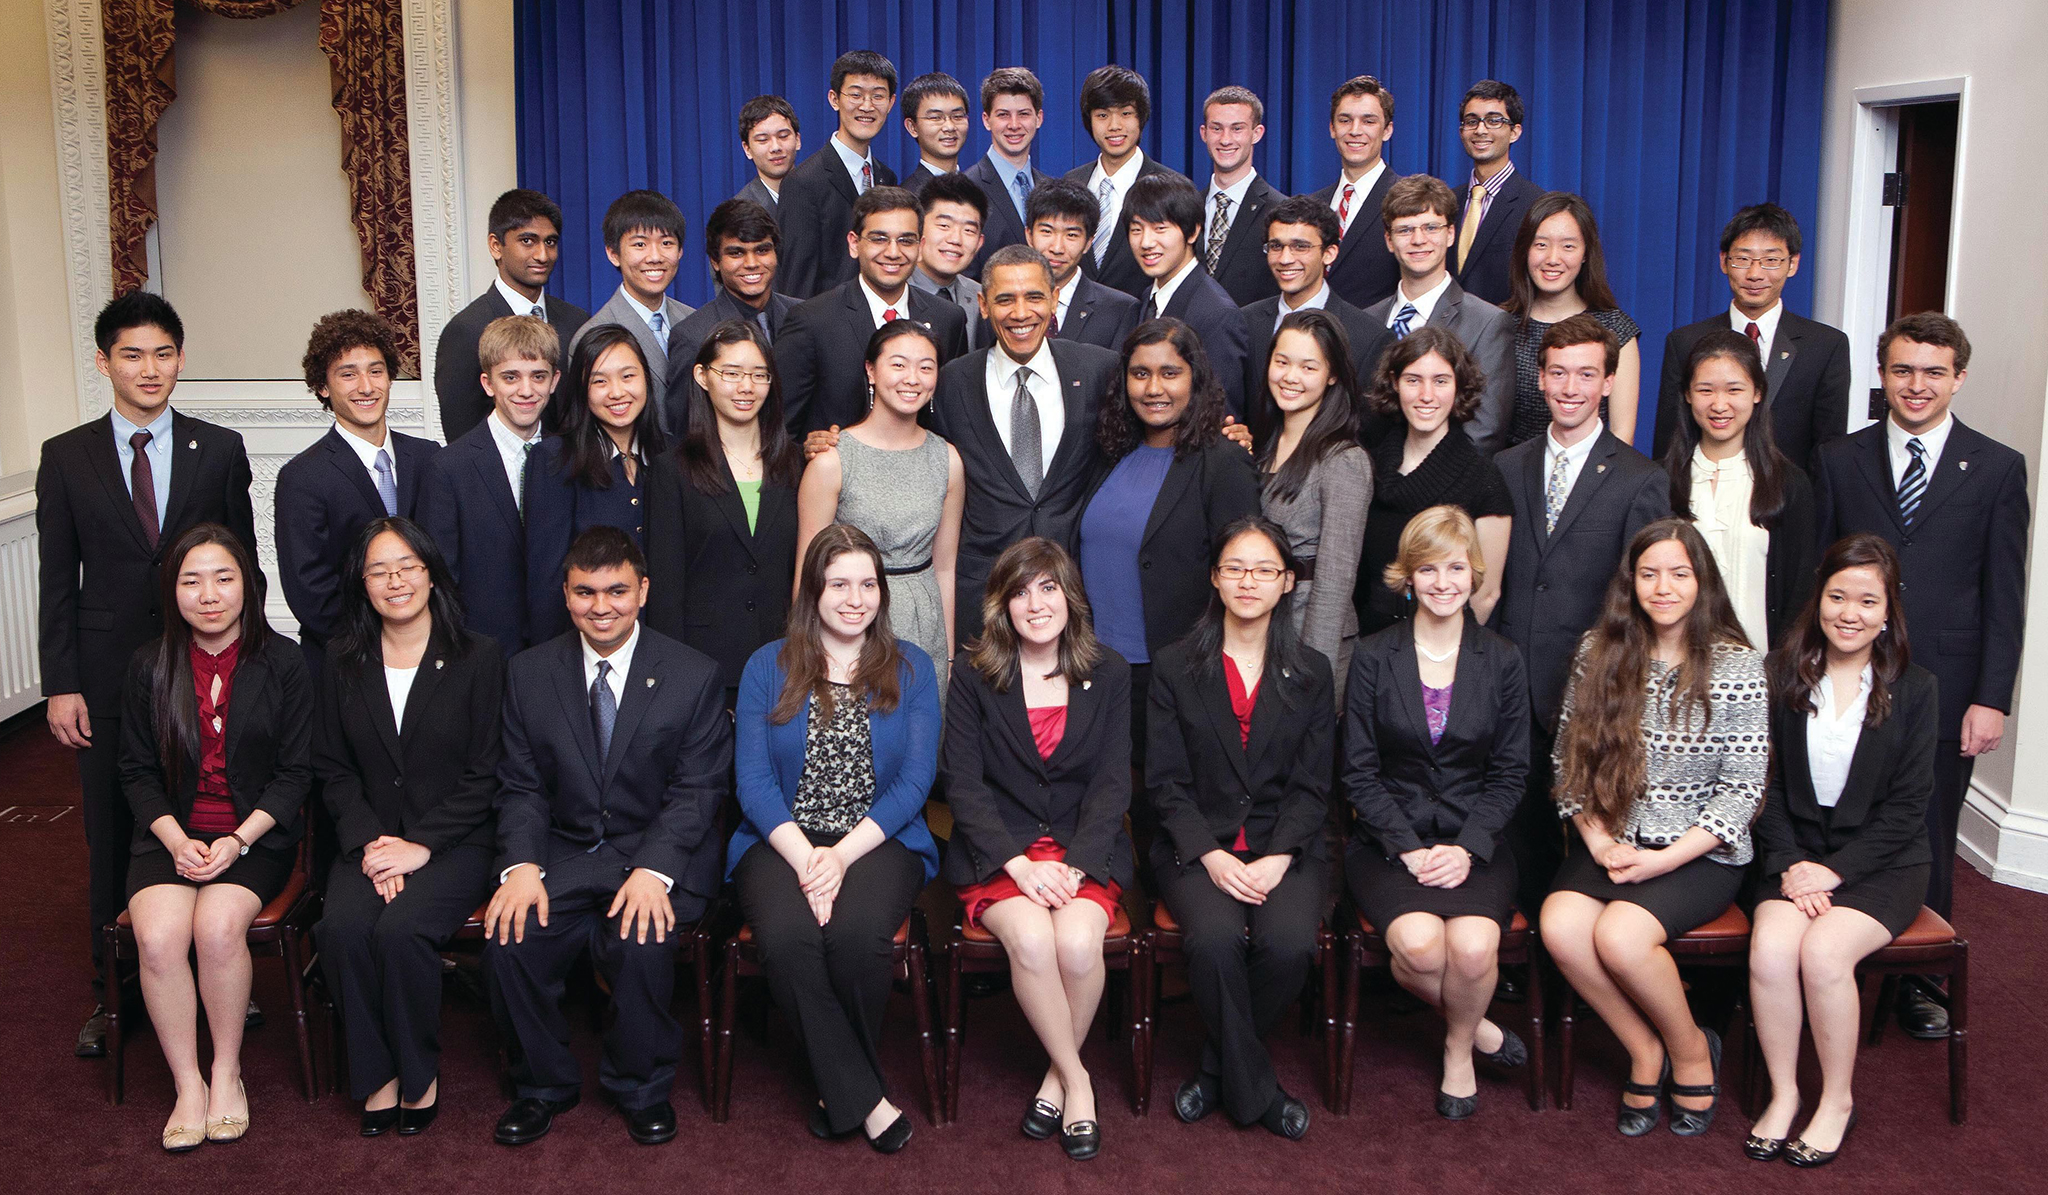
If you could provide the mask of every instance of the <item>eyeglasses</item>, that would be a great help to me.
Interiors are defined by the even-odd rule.
[[[1322,243],[1296,239],[1288,241],[1271,240],[1264,243],[1263,248],[1266,255],[1271,256],[1286,252],[1301,256],[1318,253],[1325,247]]]
[[[750,381],[759,386],[767,386],[772,382],[773,376],[770,371],[763,369],[750,370],[731,366],[709,366],[708,370],[729,385],[737,385],[744,380]]]
[[[1216,566],[1215,571],[1219,578],[1231,581],[1240,581],[1248,575],[1260,583],[1271,583],[1280,579],[1286,570],[1270,566],[1259,566],[1250,568],[1235,564],[1224,564]]]
[[[1754,257],[1746,253],[1728,254],[1726,261],[1729,268],[1736,271],[1746,270],[1754,265],[1770,273],[1776,273],[1786,268],[1790,260],[1787,256],[1774,255],[1762,257]]]
[[[878,250],[885,249],[893,242],[899,247],[905,250],[915,250],[921,242],[921,234],[917,233],[902,234],[894,237],[882,232],[871,232],[863,235],[861,239]]]
[[[387,585],[394,577],[408,584],[416,584],[427,570],[425,565],[416,562],[402,565],[395,569],[377,569],[365,572],[362,580],[369,586]]]
[[[1500,113],[1488,113],[1484,115],[1468,113],[1460,118],[1460,129],[1469,130],[1477,128],[1483,123],[1488,128],[1498,130],[1510,127],[1512,122],[1507,115]]]
[[[1439,221],[1425,224],[1411,225],[1396,225],[1390,231],[1390,235],[1397,239],[1414,239],[1435,237],[1449,227],[1447,223]]]

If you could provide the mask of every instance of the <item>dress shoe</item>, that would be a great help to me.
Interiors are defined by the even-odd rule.
[[[1909,977],[1901,983],[1898,1008],[1898,1018],[1902,1029],[1911,1037],[1922,1040],[1943,1040],[1949,1035],[1950,1025],[1949,1009],[1941,1002],[1938,992],[1927,979]]]
[[[1478,1102],[1476,1093],[1471,1096],[1454,1096],[1440,1090],[1436,1094],[1436,1110],[1439,1116],[1451,1120],[1461,1120],[1472,1116],[1476,1111]]]
[[[206,1140],[202,1129],[179,1125],[168,1127],[163,1130],[161,1141],[163,1150],[168,1153],[185,1153],[196,1149]]]
[[[425,1131],[434,1121],[438,1113],[438,1097],[436,1103],[418,1108],[400,1108],[396,1133],[406,1136],[417,1135]]]
[[[1309,1109],[1303,1102],[1280,1091],[1260,1119],[1260,1123],[1271,1132],[1288,1140],[1300,1140],[1308,1129],[1310,1121]]]
[[[1849,1134],[1856,1124],[1856,1115],[1853,1110],[1843,1130],[1842,1138],[1833,1151],[1820,1151],[1805,1143],[1803,1139],[1796,1140],[1785,1146],[1782,1157],[1789,1163],[1800,1168],[1813,1168],[1829,1164],[1840,1154]]]
[[[895,1120],[879,1134],[868,1138],[869,1145],[877,1152],[884,1154],[893,1154],[902,1150],[912,1137],[912,1126],[908,1114],[899,1112]]]
[[[494,1139],[500,1144],[514,1146],[526,1144],[545,1136],[550,1129],[553,1117],[574,1108],[580,1101],[579,1092],[561,1100],[552,1100],[530,1097],[517,1099],[499,1119],[494,1130]]]
[[[359,1134],[364,1137],[373,1137],[381,1135],[397,1127],[400,1122],[400,1109],[394,1104],[392,1107],[376,1110],[365,1109],[361,1114]]]
[[[671,1140],[677,1135],[677,1119],[672,1105],[665,1100],[643,1108],[624,1110],[627,1127],[632,1140],[641,1145],[659,1145]]]
[[[1787,1137],[1771,1138],[1752,1133],[1746,1138],[1743,1149],[1744,1155],[1752,1160],[1766,1162],[1776,1160],[1781,1156],[1787,1143]],[[1799,1109],[1795,1106],[1793,1117],[1797,1117]]]
[[[1508,1069],[1519,1068],[1528,1062],[1528,1049],[1525,1042],[1514,1031],[1502,1026],[1503,1040],[1499,1048],[1490,1053],[1474,1048],[1474,1057],[1479,1061],[1494,1066]]]
[[[1195,1076],[1186,1081],[1177,1088],[1174,1097],[1173,1106],[1176,1116],[1185,1123],[1194,1123],[1205,1117],[1220,1104],[1220,1077],[1198,1072]]]
[[[1035,1140],[1047,1140],[1059,1131],[1063,1109],[1043,1099],[1034,1099],[1023,1118],[1020,1127],[1024,1135]]]
[[[1081,1120],[1062,1127],[1060,1131],[1060,1141],[1065,1154],[1072,1160],[1091,1160],[1100,1154],[1102,1138],[1098,1122],[1094,1120]]]
[[[1654,1086],[1625,1081],[1622,1089],[1624,1095],[1655,1097],[1655,1102],[1647,1107],[1636,1107],[1621,1101],[1617,1115],[1617,1130],[1625,1136],[1638,1137],[1648,1134],[1661,1119],[1664,1090],[1670,1079],[1671,1067],[1667,1053],[1658,1082]]]
[[[253,999],[251,999],[246,1010],[244,1026],[245,1029],[253,1029],[260,1028],[265,1022],[264,1014]]]
[[[237,1086],[245,1104],[245,1113],[239,1116],[208,1117],[206,1121],[205,1137],[210,1143],[223,1144],[237,1142],[243,1138],[251,1123],[246,1109],[247,1093],[241,1081],[237,1079]]]
[[[1718,1080],[1723,1050],[1722,1039],[1714,1029],[1702,1029],[1708,1044],[1714,1081],[1705,1085],[1689,1085],[1671,1084],[1667,1090],[1672,1097],[1712,1097],[1709,1106],[1702,1110],[1689,1109],[1672,1102],[1670,1132],[1683,1136],[1697,1136],[1706,1133],[1712,1124],[1718,1104],[1719,1084]]]
[[[77,1035],[74,1052],[78,1058],[99,1058],[106,1056],[106,1039],[108,1023],[108,1015],[105,1006],[97,1003]]]

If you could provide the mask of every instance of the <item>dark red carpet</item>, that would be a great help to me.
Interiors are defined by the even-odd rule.
[[[87,1008],[82,833],[76,820],[74,765],[37,721],[1,736],[0,901],[8,926],[0,948],[0,1054],[8,1064],[5,1180],[12,1191],[365,1191],[886,1190],[1247,1191],[1301,1190],[1587,1192],[1642,1190],[2038,1192],[2048,1188],[2048,1089],[2041,1063],[2048,1032],[2048,959],[2041,930],[2048,897],[1997,886],[1964,867],[1958,879],[1957,924],[1973,942],[1971,1122],[1958,1129],[1947,1121],[1945,1046],[1892,1034],[1859,1060],[1860,1123],[1840,1161],[1821,1172],[1747,1161],[1739,1151],[1749,1123],[1728,1097],[1708,1137],[1621,1139],[1611,1126],[1620,1068],[1617,1047],[1595,1021],[1584,1022],[1576,1110],[1530,1113],[1516,1084],[1485,1080],[1477,1117],[1449,1124],[1432,1112],[1440,1025],[1429,1013],[1392,1017],[1368,1003],[1361,1030],[1356,1095],[1349,1117],[1330,1115],[1315,1098],[1317,1048],[1289,1026],[1273,1040],[1285,1087],[1310,1101],[1316,1119],[1303,1143],[1232,1127],[1221,1115],[1191,1127],[1171,1115],[1171,1090],[1195,1062],[1200,1029],[1185,1001],[1162,1009],[1153,1114],[1141,1121],[1129,1112],[1127,1054],[1097,1031],[1087,1053],[1102,1102],[1104,1154],[1092,1163],[1070,1163],[1053,1143],[1026,1140],[1015,1127],[1044,1061],[1008,994],[972,1003],[960,1123],[939,1129],[926,1122],[909,1004],[899,997],[891,1014],[889,1056],[897,1102],[915,1109],[916,1136],[904,1153],[884,1159],[857,1141],[818,1143],[802,1127],[810,1092],[785,1022],[771,1016],[767,1043],[741,1036],[730,1124],[711,1123],[693,1079],[676,1090],[682,1133],[667,1147],[638,1148],[596,1092],[596,1039],[581,1016],[587,1099],[542,1142],[515,1151],[493,1144],[489,1129],[501,1110],[487,1012],[471,994],[448,987],[441,1118],[423,1137],[359,1139],[354,1106],[338,1095],[308,1105],[299,1093],[287,1002],[275,960],[258,960],[256,994],[270,1022],[251,1034],[243,1056],[254,1121],[246,1141],[170,1158],[156,1144],[171,1103],[170,1080],[136,1001],[124,1106],[106,1103],[103,1062],[73,1059],[71,1042]]]

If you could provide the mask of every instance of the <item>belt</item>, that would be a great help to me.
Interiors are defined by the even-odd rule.
[[[927,558],[921,562],[911,565],[899,567],[885,567],[883,571],[885,576],[900,576],[913,574],[925,571],[932,567],[932,558]]]

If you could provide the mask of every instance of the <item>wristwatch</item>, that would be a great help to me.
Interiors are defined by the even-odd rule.
[[[238,853],[238,857],[246,856],[250,850],[250,844],[237,832],[230,832],[229,836],[235,838],[240,845],[240,849]]]

